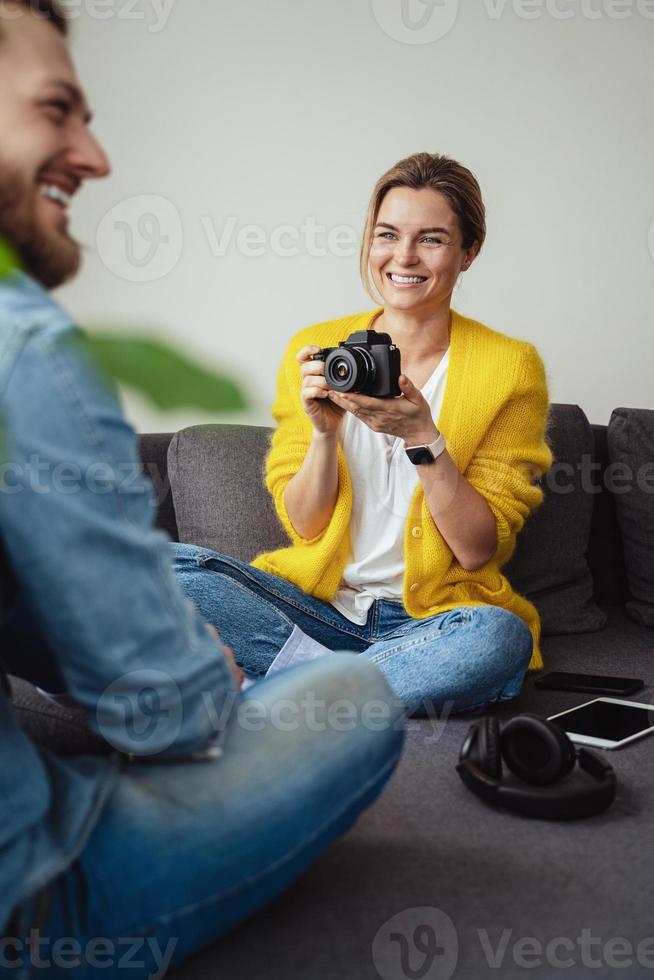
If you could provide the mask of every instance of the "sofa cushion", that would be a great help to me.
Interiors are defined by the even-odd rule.
[[[613,411],[608,428],[609,456],[614,467],[611,473],[611,488],[615,499],[622,536],[624,558],[631,597],[626,604],[626,611],[631,618],[640,624],[654,628],[654,410],[617,408]]]
[[[514,588],[528,597],[536,606],[541,617],[543,635],[589,632],[603,628],[607,618],[593,600],[593,581],[586,557],[590,533],[594,497],[590,481],[594,442],[592,429],[582,409],[578,405],[554,404],[550,406],[548,438],[554,457],[554,463],[541,482],[544,492],[544,502],[529,517],[518,537],[514,554],[503,570]]]
[[[270,428],[241,425],[205,425],[186,428],[173,435],[168,452],[168,469],[180,542],[198,545],[249,562],[261,552],[287,546],[289,542],[277,518],[272,501],[264,482],[264,465],[271,434]]]

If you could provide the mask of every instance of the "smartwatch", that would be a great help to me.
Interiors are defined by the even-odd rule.
[[[414,465],[431,464],[439,457],[446,448],[445,439],[441,432],[436,441],[428,445],[422,445],[409,447],[405,447],[405,451],[409,459]]]

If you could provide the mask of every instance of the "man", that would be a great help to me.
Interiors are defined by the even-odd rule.
[[[397,762],[402,740],[402,711],[376,667],[353,655],[326,656],[240,691],[241,678],[230,651],[206,627],[176,586],[165,536],[153,529],[152,487],[140,475],[124,487],[125,466],[139,472],[135,436],[123,418],[113,390],[100,382],[68,317],[46,294],[78,271],[80,251],[68,228],[68,204],[85,180],[108,176],[110,163],[89,130],[90,114],[67,50],[65,19],[51,0],[0,0],[0,236],[16,250],[24,272],[0,283],[0,411],[2,418],[2,479],[0,489],[0,536],[8,570],[1,580],[6,610],[18,603],[31,614],[30,633],[53,658],[71,699],[85,710],[94,729],[115,750],[111,755],[59,758],[36,747],[17,723],[7,691],[0,692],[0,938],[0,974],[46,964],[66,975],[117,976],[128,937],[131,975],[161,974],[280,892],[377,796]],[[349,706],[350,725],[343,723],[343,705]]]

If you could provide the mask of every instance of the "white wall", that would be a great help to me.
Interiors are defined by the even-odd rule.
[[[480,179],[488,210],[488,242],[454,299],[455,307],[505,333],[533,341],[541,351],[549,374],[551,401],[580,403],[592,422],[606,423],[614,406],[654,407],[654,133],[650,103],[654,82],[654,0],[428,0],[405,0],[411,17],[425,16],[425,29],[408,29],[402,22],[400,0],[68,0],[77,17],[72,49],[97,116],[95,130],[110,152],[115,170],[110,179],[85,189],[75,207],[73,228],[90,249],[83,274],[60,294],[80,322],[140,325],[180,343],[200,359],[240,375],[253,403],[243,420],[268,425],[277,365],[290,333],[307,324],[372,307],[358,280],[356,249],[339,225],[359,230],[374,181],[396,159],[419,150],[447,152],[470,167]],[[258,257],[233,239],[222,255],[215,254],[230,219],[237,229],[254,224],[267,236],[290,225],[299,241],[294,256],[283,256],[269,240]],[[119,221],[135,224],[146,213],[156,214],[163,242],[146,265],[131,264]],[[141,431],[172,429],[207,418],[191,411],[162,415],[130,395],[127,412]],[[132,249],[137,262],[148,259],[149,242],[134,233]],[[308,219],[332,232],[315,240],[302,227]]]

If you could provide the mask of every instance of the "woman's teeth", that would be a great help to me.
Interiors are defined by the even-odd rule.
[[[389,274],[388,276],[392,282],[400,284],[419,284],[426,281],[426,277],[416,276],[402,276],[394,274]]]
[[[40,185],[40,191],[43,196],[59,204],[65,208],[69,206],[72,199],[70,195],[57,186],[52,184]]]

